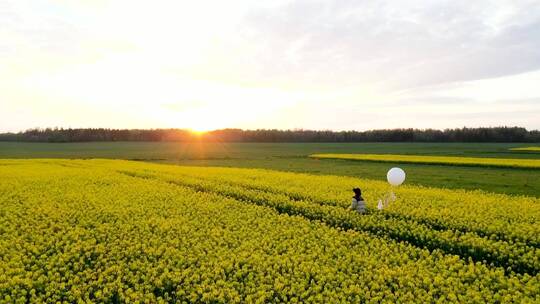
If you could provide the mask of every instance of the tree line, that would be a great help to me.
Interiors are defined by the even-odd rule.
[[[17,133],[6,133],[0,134],[0,141],[41,142],[81,142],[104,141],[180,141],[235,142],[540,142],[540,130],[529,130],[519,127],[505,127],[471,128],[459,128],[439,130],[435,129],[387,129],[363,131],[355,131],[305,130],[301,129],[289,130],[267,129],[248,130],[236,129],[224,129],[211,131],[203,133],[198,133],[183,129],[118,129],[96,128],[36,128]]]

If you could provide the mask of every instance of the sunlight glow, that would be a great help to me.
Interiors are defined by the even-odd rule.
[[[203,128],[201,129],[189,129],[189,130],[192,134],[197,136],[200,137],[204,136],[207,132],[214,130],[212,129]]]
[[[534,32],[540,12],[531,13],[529,6],[502,2],[498,5],[456,5],[454,9],[444,10],[445,5],[403,5],[403,9],[393,11],[394,5],[364,3],[360,1],[252,1],[244,0],[218,1],[205,0],[197,1],[160,0],[155,3],[120,0],[84,0],[32,1],[4,0],[0,6],[0,113],[0,131],[17,131],[37,127],[178,128],[206,131],[224,128],[256,128],[358,130],[401,127],[442,128],[461,126],[519,125],[539,129],[540,95],[540,70],[537,40],[527,38]],[[459,21],[447,34],[448,23],[429,17],[440,10]]]

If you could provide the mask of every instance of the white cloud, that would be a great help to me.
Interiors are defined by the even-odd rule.
[[[536,84],[540,82],[540,1],[394,1],[314,0],[255,2],[246,0],[230,1],[155,1],[151,3],[122,0],[62,1],[39,0],[29,1],[3,0],[0,7],[0,131],[52,125],[121,127],[203,127],[204,119],[211,120],[210,127],[350,129],[405,127],[454,127],[464,125],[490,125],[515,124],[540,129],[540,90]]]

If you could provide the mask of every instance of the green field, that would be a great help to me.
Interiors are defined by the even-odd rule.
[[[351,176],[380,180],[384,180],[388,168],[395,165],[385,163],[339,160],[322,160],[310,159],[308,155],[318,153],[349,153],[396,154],[500,158],[540,159],[540,154],[513,151],[508,149],[531,146],[527,144],[475,143],[295,143],[186,143],[164,142],[110,142],[88,143],[20,143],[0,142],[0,158],[113,158],[138,160],[200,166],[216,166],[271,169],[284,171]],[[420,164],[399,164],[407,173],[407,183],[427,186],[457,189],[480,189],[491,192],[521,195],[540,196],[540,174],[538,170],[507,168],[489,168],[458,166],[447,166]]]

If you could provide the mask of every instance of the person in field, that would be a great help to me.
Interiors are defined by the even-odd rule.
[[[365,213],[365,202],[362,196],[362,193],[360,188],[354,188],[353,191],[355,195],[353,196],[352,200],[352,204],[351,208],[361,214]]]

